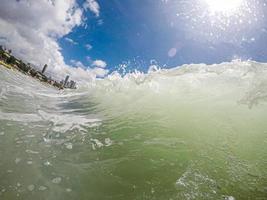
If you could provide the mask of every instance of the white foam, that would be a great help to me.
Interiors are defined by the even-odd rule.
[[[39,152],[27,149],[28,150],[25,150],[26,153],[33,154],[39,154]]]
[[[176,182],[176,187],[182,191],[178,194],[181,199],[188,197],[190,198],[188,199],[207,199],[207,197],[212,198],[210,197],[216,198],[217,192],[217,182],[206,175],[201,174],[198,170],[196,170],[189,168]]]
[[[267,64],[248,61],[244,62],[238,61],[211,65],[199,64],[183,65],[183,66],[170,69],[162,69],[150,71],[146,74],[138,72],[129,73],[124,76],[122,76],[117,73],[113,73],[103,80],[99,80],[94,84],[82,87],[80,90],[84,91],[87,90],[103,104],[112,108],[127,105],[126,109],[134,109],[130,107],[133,102],[137,104],[139,99],[142,99],[143,107],[147,103],[152,103],[162,100],[162,103],[169,103],[169,98],[177,101],[192,102],[203,99],[209,99],[214,101],[219,99],[231,101],[235,103],[241,102],[242,104],[257,105],[258,103],[267,101]],[[138,105],[134,108],[138,110]]]
[[[236,199],[232,196],[228,196],[227,199],[228,200],[234,200]]]
[[[86,128],[89,128],[101,125],[101,120],[99,119],[92,118],[88,118],[88,116],[76,115],[77,114],[59,113],[61,114],[50,113],[52,114],[42,111],[39,110],[39,117],[40,115],[42,119],[48,121],[53,122],[54,126],[53,125],[53,130],[59,132],[63,132],[72,130],[77,129],[80,131],[86,131]]]
[[[21,122],[38,122],[42,120],[42,118],[36,114],[30,114],[14,113],[4,113],[0,111],[0,120],[5,120]]]
[[[76,129],[80,131],[86,131],[86,128],[90,128],[95,127],[101,125],[101,120],[99,119],[94,118],[90,118],[87,116],[83,116],[74,114],[60,113],[49,113],[42,111],[38,110],[38,114],[31,113],[33,114],[12,113],[5,113],[0,111],[0,120],[6,120],[20,122],[26,123],[33,122],[43,122],[45,121],[52,122],[54,126],[52,128],[54,131],[59,132],[63,132],[70,131]],[[27,137],[34,137],[34,135],[30,135]]]

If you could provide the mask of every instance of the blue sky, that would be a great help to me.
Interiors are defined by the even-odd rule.
[[[261,62],[267,62],[267,0],[63,0],[1,0],[0,13],[0,44],[12,50],[13,54],[19,58],[33,64],[36,68],[40,69],[48,63],[47,73],[57,79],[62,79],[68,74],[76,80],[90,81],[97,77],[104,77],[113,71],[120,69],[120,65],[127,66],[127,71],[137,70],[146,72],[151,65],[157,65],[162,68],[176,67],[184,64],[199,63],[214,64],[237,59],[246,60],[250,59]]]
[[[266,1],[248,1],[249,4],[245,7],[232,13],[225,14],[219,13],[211,14],[208,10],[208,6],[204,1],[160,0],[144,0],[140,1],[134,0],[99,0],[100,12],[98,17],[92,12],[87,12],[85,23],[87,27],[81,26],[74,28],[72,32],[60,40],[60,44],[65,61],[70,64],[71,60],[78,60],[86,65],[94,60],[99,59],[104,60],[108,65],[109,69],[113,70],[120,64],[126,62],[131,63],[129,67],[141,70],[145,72],[151,63],[157,63],[162,67],[172,67],[187,63],[205,63],[209,64],[230,61],[235,58],[250,59],[263,62],[267,62],[267,23],[266,16],[267,12]],[[66,38],[70,38],[78,44],[73,44],[67,41]],[[168,55],[171,50],[176,51],[176,55],[172,56]],[[89,44],[93,47],[89,50],[84,46]],[[211,26],[211,21],[215,21],[215,25]],[[205,24],[199,26],[204,20]],[[218,27],[224,25],[224,28]]]

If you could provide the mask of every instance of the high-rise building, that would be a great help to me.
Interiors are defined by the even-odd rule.
[[[44,72],[45,72],[47,68],[47,64],[45,64],[42,70],[42,74],[44,74]]]
[[[67,75],[64,82],[64,88],[67,84],[69,79],[69,75]]]
[[[71,89],[75,89],[76,87],[76,81],[75,83],[72,79],[70,82],[70,87]]]

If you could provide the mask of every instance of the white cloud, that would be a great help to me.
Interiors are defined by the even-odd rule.
[[[94,72],[94,69],[84,69],[81,63],[76,62],[76,68],[73,68],[65,64],[58,41],[58,39],[62,38],[72,31],[74,27],[79,26],[83,23],[83,10],[78,5],[75,0],[24,0],[17,1],[1,0],[0,13],[0,44],[12,49],[14,55],[37,66],[41,69],[44,64],[48,64],[48,68],[47,73],[57,79],[61,79],[67,74],[71,75],[73,79],[77,81],[90,80],[91,77],[101,76],[106,73],[97,69]],[[70,42],[71,42],[71,39],[65,39]],[[97,12],[99,16],[99,6]]]
[[[105,68],[107,65],[107,63],[105,61],[101,60],[95,60],[94,62],[93,60],[92,66],[101,68]]]
[[[96,78],[102,78],[107,75],[109,71],[105,69],[101,68],[95,68],[91,69],[91,68],[86,69],[79,67],[75,69],[74,74],[73,72],[71,78],[74,80],[86,81],[87,82],[89,80],[94,80]]]
[[[92,13],[93,12],[98,18],[100,14],[100,7],[97,1],[95,0],[86,0],[84,4],[83,5],[84,9],[87,10],[89,9]]]
[[[70,60],[71,64],[78,69],[78,74],[82,76],[83,78],[82,72],[87,75],[89,76],[87,77],[94,78],[99,78],[103,77],[108,74],[109,70],[95,66],[92,68],[88,67],[90,66],[85,66],[82,62],[74,60]],[[88,75],[89,74],[91,75]]]
[[[86,68],[86,65],[85,67],[81,61],[71,60],[70,59],[70,63],[75,67]]]
[[[67,37],[66,36],[65,40],[73,45],[77,45],[79,44],[72,39]]]
[[[0,36],[5,39],[0,41],[2,45],[4,45],[13,50],[15,55],[26,61],[41,67],[46,63],[48,64],[50,73],[59,76],[64,76],[68,67],[65,63],[59,46],[56,40],[71,32],[74,27],[80,25],[82,21],[82,11],[76,4],[75,0],[54,1],[52,2],[47,0],[31,1],[18,1],[2,0],[0,8]]]
[[[107,75],[109,71],[106,69],[96,67],[92,69],[88,69],[88,71],[95,75],[95,77],[101,78]]]
[[[85,47],[88,51],[92,49],[94,47],[90,44],[86,44]]]

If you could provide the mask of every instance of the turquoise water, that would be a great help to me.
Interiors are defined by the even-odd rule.
[[[73,91],[58,91],[19,73],[0,67],[0,199],[46,199],[50,200],[59,199],[100,200],[113,199],[117,200],[134,199],[170,200],[183,199],[208,199],[267,199],[267,65],[262,63],[233,61],[235,62],[209,66],[203,65],[190,65],[168,70],[151,71],[147,74],[133,73],[122,77],[115,73],[102,80],[94,80]]]

